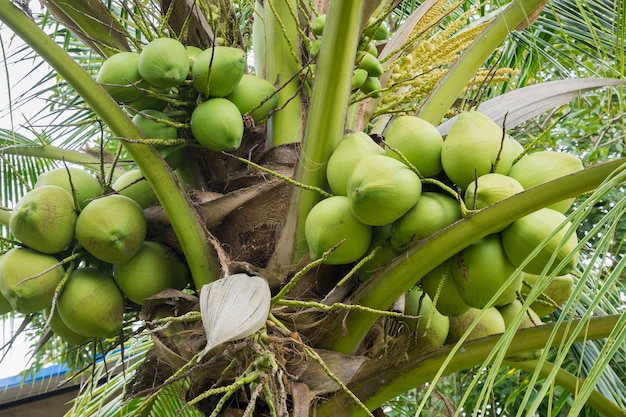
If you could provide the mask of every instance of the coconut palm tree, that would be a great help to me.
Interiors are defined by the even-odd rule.
[[[46,1],[44,12],[31,17],[26,5],[0,0],[0,19],[54,70],[48,77],[57,83],[31,94],[49,94],[45,126],[2,131],[2,224],[9,225],[11,208],[51,165],[75,164],[90,168],[108,194],[117,178],[127,171],[139,167],[158,203],[145,208],[149,240],[162,243],[184,259],[192,280],[184,290],[168,289],[140,305],[126,299],[122,329],[113,338],[97,338],[77,349],[61,344],[65,358],[73,358],[77,369],[90,365],[90,355],[107,354],[107,361],[98,362],[69,415],[220,415],[307,415],[374,415],[391,411],[398,395],[414,415],[427,415],[430,406],[482,414],[488,409],[526,414],[575,415],[590,408],[606,415],[620,415],[626,403],[626,379],[618,359],[624,355],[623,270],[623,132],[614,123],[622,120],[624,18],[623,2],[551,2],[528,0],[505,2],[248,0],[207,3]],[[454,339],[425,350],[416,345],[415,312],[405,311],[410,291],[441,266],[447,271],[450,258],[515,221],[563,199],[576,197],[576,203],[553,234],[564,233],[561,244],[576,231],[567,225],[585,225],[574,249],[543,267],[536,282],[518,293],[521,308],[498,333],[472,340],[472,331],[519,275],[516,269],[478,310],[478,317]],[[424,192],[437,192],[454,202],[462,218],[405,249],[392,248],[385,235],[354,259],[336,264],[330,261],[351,236],[316,251],[305,226],[314,207],[333,198],[324,166],[350,132],[364,132],[401,160]],[[193,110],[210,101],[206,93],[192,90],[193,78],[165,91],[134,82],[131,87],[160,100],[170,117],[165,123],[176,130],[176,138],[154,137],[141,131],[133,120],[141,108],[115,101],[96,78],[104,61],[121,52],[142,52],[157,38],[172,38],[205,51],[222,44],[246,52],[248,70],[273,84],[273,110],[256,120],[248,108],[241,147],[208,150],[194,131]],[[425,176],[391,145],[388,127],[401,115],[417,116],[445,137],[463,116],[476,109],[495,124],[501,145],[506,132],[514,134],[526,153],[541,149],[593,155],[587,167],[533,187],[480,210],[464,201],[461,189],[445,174]],[[519,329],[533,302],[552,302],[540,294],[558,274],[558,264],[570,264],[575,288],[557,310],[527,329]],[[604,130],[593,145],[550,137],[561,125],[569,135],[582,114],[586,123]],[[69,271],[90,262],[80,244],[60,260]],[[435,309],[418,310],[428,335],[436,333]],[[32,325],[46,331],[48,318],[37,312],[27,316]],[[444,297],[445,272],[432,298]],[[590,102],[607,117],[583,112]],[[464,387],[461,394],[445,388],[456,380]],[[602,88],[608,89],[577,100],[580,94]],[[7,249],[21,243],[8,238],[2,241]],[[366,81],[357,82],[359,69],[366,71]],[[57,345],[41,344],[40,353]],[[491,170],[499,166],[501,148]],[[533,253],[518,266],[530,264]]]

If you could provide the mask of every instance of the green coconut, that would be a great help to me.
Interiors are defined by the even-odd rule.
[[[446,261],[428,273],[421,279],[420,284],[424,291],[429,295],[432,300],[436,300],[436,307],[438,311],[447,316],[458,316],[470,309],[461,296],[451,275],[450,270],[450,261]]]
[[[393,246],[400,250],[406,249],[421,240],[461,219],[461,213],[458,202],[450,196],[434,192],[423,192],[416,204],[406,213],[392,224],[391,231],[391,242]]]
[[[14,207],[9,218],[9,227],[14,237],[34,250],[49,254],[57,253],[65,249],[74,241],[74,228],[77,220],[77,216],[72,195],[61,187],[53,185],[45,185],[33,189],[23,196]]]
[[[351,85],[352,90],[359,89],[365,82],[369,75],[365,69],[358,68],[353,71],[353,73]]]
[[[513,164],[516,159],[520,157],[524,152],[524,147],[521,143],[511,136],[507,134],[505,138],[506,146],[503,147],[498,164],[502,163],[504,167],[509,167],[509,170],[505,172],[505,171],[497,168],[497,172],[504,175],[508,175]]]
[[[569,153],[549,151],[539,151],[533,153],[527,154],[514,164],[508,174],[510,177],[514,178],[526,189],[552,180],[563,176],[577,172],[583,169],[583,164],[579,157]],[[553,204],[547,207],[563,213],[564,213],[570,208],[575,198],[569,198]]]
[[[372,98],[379,98],[382,94],[382,85],[380,79],[381,78],[368,76],[359,88],[362,93],[367,95]]]
[[[246,67],[246,61],[245,52],[238,48],[222,46],[217,46],[205,50],[197,56],[192,66],[191,74],[193,81],[193,87],[200,93],[208,97],[224,97],[230,94],[236,87],[244,75]]]
[[[462,298],[469,306],[476,308],[483,308],[492,297],[505,285],[510,276],[515,276],[512,282],[507,285],[505,290],[498,298],[495,303],[496,306],[507,304],[516,299],[517,291],[521,290],[522,280],[522,274],[516,271],[514,266],[509,261],[502,246],[499,234],[491,234],[477,241],[457,254],[450,266],[451,275]]]
[[[85,207],[89,201],[103,195],[103,189],[99,180],[89,172],[83,169],[74,167],[60,167],[40,174],[35,184],[35,188],[47,185],[55,185],[60,187],[71,193],[75,192],[77,201],[81,209]]]
[[[67,343],[73,345],[81,345],[90,340],[90,338],[86,336],[77,333],[69,328],[63,321],[58,312],[58,308],[56,308],[54,313],[50,318],[50,310],[46,310],[44,318],[47,320],[49,319],[49,326],[56,336],[57,336]]]
[[[276,94],[276,87],[271,83],[263,78],[250,74],[244,74],[240,81],[232,92],[224,97],[235,104],[242,115],[250,115],[256,124],[265,119],[276,106],[278,101],[278,95]]]
[[[317,16],[316,17],[311,23],[311,27],[312,33],[316,36],[321,36],[325,27],[326,15],[324,14]]]
[[[372,251],[376,250],[372,258],[362,264],[356,273],[360,280],[364,281],[387,265],[397,256],[402,252],[391,245],[390,239],[391,225],[384,225],[386,226],[372,227],[372,239],[369,247],[366,253],[369,255]]]
[[[530,306],[541,318],[554,312],[570,298],[574,290],[574,280],[572,274],[567,274],[552,278],[544,290]],[[534,286],[541,277],[538,275],[524,273],[524,284],[521,290],[522,295],[525,297],[530,293],[531,289],[528,285]]]
[[[420,289],[415,289],[406,293],[404,314],[411,317],[404,317],[401,319],[414,334],[410,350],[412,355],[423,353],[443,346],[448,335],[449,327],[449,318],[441,314],[435,307],[432,302],[431,298]]]
[[[241,113],[235,104],[224,98],[214,98],[206,101],[197,106],[192,112],[190,124],[192,133],[195,139],[203,146],[211,150],[218,151],[232,151],[239,148],[243,139],[244,125]]]
[[[57,286],[63,278],[65,272],[62,266],[54,256],[38,252],[25,248],[16,247],[11,249],[0,258],[0,292],[9,302],[13,310],[25,314],[33,313],[44,309],[50,306]]]
[[[498,125],[486,116],[478,111],[467,111],[459,114],[451,128],[443,144],[441,154],[442,167],[448,178],[464,190],[476,177],[492,172],[507,174],[512,166],[504,160],[498,160],[497,167],[494,171],[493,169],[499,154],[509,152],[508,148],[513,146],[503,133],[502,127]]]
[[[132,52],[119,52],[106,59],[102,64],[96,77],[96,81],[107,91],[112,98],[119,102],[128,103],[141,98],[145,93],[140,89],[148,86],[144,83],[141,83],[141,76],[138,69],[139,54]]]
[[[1,291],[1,283],[0,285],[0,315],[6,314],[7,313],[13,311],[13,307],[9,301],[3,294]],[[0,259],[1,261],[3,255],[0,254]]]
[[[578,241],[575,231],[566,240],[566,234],[573,227],[564,214],[549,208],[542,208],[513,222],[502,231],[502,244],[509,260],[516,267],[520,267],[530,255],[538,246],[542,246],[538,254],[522,267],[523,271],[532,274],[541,274],[547,264],[551,263],[547,273],[555,272],[559,275],[569,274],[575,267],[578,259],[576,248]],[[559,263],[563,261],[572,254],[574,255],[562,266],[558,267]],[[557,231],[561,224],[565,225]],[[554,262],[550,261],[554,255]],[[545,244],[541,242],[546,240]]]
[[[109,273],[96,268],[81,268],[72,271],[59,297],[57,307],[61,318],[68,328],[74,332],[87,337],[107,338],[115,336],[120,332],[123,323],[124,301],[122,294]]]
[[[347,195],[348,182],[356,164],[367,155],[380,155],[384,154],[383,149],[367,134],[363,132],[355,132],[344,135],[336,146],[327,163],[326,174],[327,180],[330,187],[334,194],[339,195]]]
[[[479,177],[468,185],[465,191],[464,197],[464,201],[468,209],[481,209],[496,203],[502,200],[524,191],[524,187],[519,182],[513,178],[502,174],[494,173],[489,173]]]
[[[136,255],[126,262],[114,264],[113,269],[114,280],[125,296],[136,304],[143,304],[145,299],[168,288],[181,290],[187,286],[190,276],[188,268],[169,247],[157,242],[145,241]]]
[[[483,310],[474,308],[471,308],[460,316],[454,316],[449,318],[450,324],[449,333],[445,344],[457,343],[473,323],[477,321],[476,325],[470,332],[465,341],[472,340],[502,333],[505,331],[506,327],[503,317],[495,307],[491,307],[484,310],[484,314],[479,320],[478,317]]]
[[[347,264],[359,260],[367,251],[370,245],[372,234],[372,228],[358,220],[352,213],[348,199],[344,196],[332,196],[318,202],[310,211],[305,220],[305,235],[311,258],[316,259],[321,258],[324,253],[337,246],[328,256],[324,262],[328,264]]]
[[[378,78],[382,75],[384,71],[382,65],[379,60],[376,56],[370,53],[365,51],[360,51],[357,57],[358,68],[365,69],[370,77]]]
[[[396,117],[385,129],[384,136],[386,145],[385,154],[401,161],[402,159],[398,152],[404,156],[421,174],[427,177],[432,177],[437,175],[442,171],[441,158],[441,152],[443,144],[443,139],[437,128],[430,123],[417,117],[408,115]]]
[[[510,303],[496,308],[501,314],[507,328],[511,326],[517,315],[522,311],[523,307],[522,303],[516,299]],[[530,308],[528,308],[523,314],[519,325],[519,329],[535,327],[543,323],[537,313]]]
[[[421,182],[418,176],[402,162],[384,155],[369,155],[362,158],[355,166],[349,181],[347,189],[347,194],[352,212],[357,219],[366,224],[377,226],[393,223],[412,208],[417,202],[421,194]]]
[[[188,45],[186,47],[189,60],[189,67],[190,73],[191,75],[191,70],[196,59],[204,50],[201,48],[194,46]]]
[[[121,195],[131,198],[144,209],[155,203],[157,200],[155,194],[140,170],[138,169],[134,169],[126,172],[116,179],[111,186],[114,191]]]
[[[76,238],[83,248],[99,260],[110,263],[118,263],[127,261],[138,252],[145,238],[147,230],[147,222],[142,208],[132,199],[123,195],[111,194],[95,200],[88,204],[78,217],[76,224]]]
[[[167,123],[172,121],[168,115],[160,111],[151,109],[146,109],[136,114],[132,120],[142,133],[145,138],[154,139],[163,139],[165,140],[178,138],[177,128]]]
[[[537,313],[531,308],[524,309],[523,304],[517,299],[508,304],[497,308],[504,320],[506,328],[512,327],[514,321],[519,314],[521,314],[521,320],[517,329],[523,329],[530,328],[543,324]],[[507,357],[508,360],[521,361],[537,358],[542,353],[543,349],[527,352]]]
[[[159,94],[165,94],[169,91],[160,91],[154,88],[151,88],[152,92],[150,93],[147,92],[139,98],[135,100],[124,103],[129,107],[137,111],[154,110],[158,111],[162,111],[168,106],[168,102],[161,98]]]
[[[139,73],[143,79],[153,86],[160,88],[166,88],[178,86],[184,82],[189,73],[189,56],[186,48],[182,43],[175,39],[171,38],[158,38],[151,41],[140,51],[137,65]]]

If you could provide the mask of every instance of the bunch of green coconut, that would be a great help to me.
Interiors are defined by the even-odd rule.
[[[140,52],[120,52],[111,56],[102,64],[96,79],[112,97],[133,113],[133,120],[147,139],[153,139],[164,155],[169,154],[174,146],[168,146],[168,141],[187,137],[179,130],[189,127],[192,137],[201,146],[214,151],[233,151],[240,147],[245,130],[244,115],[257,123],[265,119],[276,106],[277,100],[276,89],[271,83],[260,77],[246,73],[247,63],[245,53],[242,49],[225,46],[216,46],[205,49],[184,45],[174,38],[156,38],[143,47]]]
[[[375,98],[380,97],[382,86],[380,78],[384,72],[382,65],[378,58],[379,52],[376,43],[387,40],[389,36],[389,32],[384,24],[377,24],[371,19],[362,35],[360,48],[357,53],[352,79],[352,92],[360,92]],[[319,53],[321,45],[321,40],[326,22],[326,15],[319,15],[313,21],[311,27],[311,32],[314,38],[309,51],[312,57],[316,58]]]
[[[362,281],[367,279],[403,252],[463,217],[544,182],[583,169],[580,159],[570,154],[550,151],[524,152],[523,146],[489,118],[477,111],[468,111],[458,115],[445,140],[432,124],[413,116],[395,117],[384,131],[384,147],[362,132],[349,133],[338,143],[327,164],[327,180],[333,195],[323,199],[312,208],[305,221],[305,235],[312,259],[324,258],[323,263],[353,265],[363,260],[356,273]],[[518,294],[527,295],[539,277],[556,276],[532,305],[522,326],[535,325],[569,298],[573,289],[572,271],[577,263],[576,247],[578,242],[575,231],[566,221],[565,213],[573,203],[572,198],[538,210],[475,242],[416,282],[416,288],[405,295],[406,315],[423,317],[419,320],[406,318],[405,322],[412,329],[417,329],[421,339],[416,344],[425,348],[457,341],[491,299],[501,292],[494,305],[489,307],[469,338],[501,333],[522,307]],[[426,321],[431,324],[427,336],[423,336]],[[362,259],[372,252],[374,257]],[[536,250],[534,257],[527,259]]]
[[[13,207],[9,221],[9,229],[15,241],[15,245],[0,257],[0,315],[12,311],[29,314],[43,311],[53,332],[68,343],[80,344],[92,338],[108,338],[118,335],[123,325],[123,317],[126,307],[143,304],[145,299],[169,288],[183,290],[189,283],[189,273],[187,267],[170,247],[158,242],[146,240],[147,226],[144,208],[155,200],[151,189],[137,170],[128,171],[119,177],[106,193],[99,179],[86,169],[75,167],[61,167],[41,174],[33,187]]]

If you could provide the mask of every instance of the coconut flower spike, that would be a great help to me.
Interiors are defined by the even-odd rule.
[[[206,334],[207,344],[198,357],[198,362],[212,349],[220,344],[246,337],[253,334],[260,329],[265,323],[270,311],[271,293],[269,286],[264,278],[241,273],[232,275],[203,286],[200,292],[200,310],[203,324]]]

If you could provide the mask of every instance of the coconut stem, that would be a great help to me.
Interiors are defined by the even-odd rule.
[[[296,181],[318,188],[326,188],[326,163],[344,132],[344,126],[351,90],[354,61],[359,40],[361,20],[365,10],[369,10],[370,2],[336,0],[330,2],[325,25],[312,94],[301,152],[295,175]],[[318,193],[298,188],[293,191],[290,208],[278,244],[286,253],[281,253],[271,261],[276,266],[297,264],[307,251],[306,240],[304,236],[304,225],[306,217],[313,206],[321,200]]]
[[[369,409],[374,409],[390,399],[417,386],[435,381],[442,376],[482,364],[499,342],[501,334],[474,340],[458,345],[448,345],[433,352],[411,356],[401,364],[402,371],[383,360],[377,358],[364,363],[358,373],[368,376],[349,385],[350,390],[359,398],[365,398],[365,403]],[[537,350],[545,347],[545,341],[554,333],[553,345],[559,345],[562,341],[571,339],[573,334],[562,325],[556,330],[554,322],[536,327],[520,330],[514,335],[506,354],[511,356]],[[316,408],[315,415],[319,417],[336,416],[336,404],[342,404],[342,416],[356,417],[365,415],[359,405],[355,404],[343,391],[338,391],[335,395]],[[592,317],[585,326],[586,330],[575,335],[576,341],[591,340],[608,337],[620,320],[619,314],[610,316]],[[573,320],[569,329],[579,326],[581,319]],[[605,415],[621,415],[609,412]],[[431,384],[433,389],[437,385]]]

